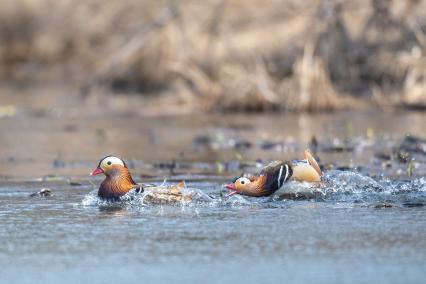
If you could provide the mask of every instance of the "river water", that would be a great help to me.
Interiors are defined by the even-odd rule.
[[[148,117],[126,113],[84,114],[77,112],[37,112],[19,109],[16,115],[0,118],[0,240],[0,283],[200,283],[278,283],[424,283],[426,275],[426,164],[421,149],[412,155],[412,164],[397,158],[396,150],[407,133],[424,138],[426,131],[426,115],[419,113],[391,112],[306,115],[223,115],[188,117]],[[265,198],[223,197],[223,185],[231,177],[244,171],[256,171],[263,164],[272,159],[295,159],[308,145],[314,135],[318,142],[317,153],[326,169],[320,195],[307,200],[289,200],[280,198],[280,194]],[[166,179],[168,184],[184,179],[188,188],[200,196],[190,203],[172,205],[146,205],[139,199],[108,204],[97,200],[96,191],[101,179],[86,176],[106,154],[117,154],[127,160],[136,181],[160,184]],[[28,196],[42,188],[51,188],[52,197]]]

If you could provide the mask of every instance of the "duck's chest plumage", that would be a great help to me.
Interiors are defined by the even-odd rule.
[[[112,177],[108,177],[102,182],[98,191],[98,195],[100,198],[107,199],[116,199],[124,195],[132,189],[136,185],[133,180],[125,175],[117,175],[119,176]]]

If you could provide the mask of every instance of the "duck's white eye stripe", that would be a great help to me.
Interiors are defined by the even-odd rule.
[[[240,184],[247,184],[252,182],[248,179],[249,178],[244,177],[242,178],[240,178],[239,181]]]
[[[108,157],[106,158],[102,161],[103,166],[104,165],[119,165],[124,166],[124,164],[122,160],[116,157]]]

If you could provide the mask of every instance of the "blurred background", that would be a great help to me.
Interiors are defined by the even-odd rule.
[[[108,94],[122,94],[138,96],[164,108],[161,112],[187,112],[225,110],[280,110],[313,111],[357,106],[373,103],[380,105],[422,107],[426,105],[425,85],[426,1],[417,0],[297,1],[289,0],[273,1],[250,0],[168,1],[98,1],[2,0],[0,15],[0,74],[2,81],[2,101],[7,102],[7,91],[29,87],[31,94],[40,85],[51,84],[62,89],[62,93],[53,92],[52,97],[75,96],[88,104],[91,96],[100,95],[102,100]],[[23,100],[28,99],[28,95],[21,91],[16,96]]]
[[[205,125],[229,126],[238,114],[258,113],[275,116],[256,128],[264,129],[277,122],[286,129],[280,139],[296,131],[294,136],[304,142],[325,132],[321,125],[333,125],[337,118],[330,117],[318,123],[318,115],[341,110],[349,110],[359,114],[368,110],[374,114],[393,111],[424,110],[426,106],[426,0],[368,0],[346,1],[247,0],[169,1],[145,0],[102,1],[1,0],[0,16],[0,145],[2,149],[3,172],[10,172],[7,163],[28,164],[34,160],[77,159],[93,159],[113,152],[139,158],[161,158],[161,153],[143,150],[146,144],[168,141],[157,149],[167,149],[174,140],[175,150],[163,159],[174,159],[194,141],[179,138],[206,134]],[[412,132],[423,133],[424,114],[417,112],[414,124],[405,120],[394,122],[401,127],[394,130],[399,134],[408,125],[415,127]],[[220,117],[202,122],[198,120],[201,133],[185,133],[182,128],[195,126],[193,116],[202,114]],[[377,128],[381,129],[390,117],[395,120],[401,115],[393,113],[381,118]],[[173,118],[152,119],[154,117],[183,115],[187,118],[179,123]],[[249,124],[256,119],[243,116],[238,120]],[[359,131],[365,134],[369,126],[363,120]],[[160,135],[162,140],[157,137],[156,129],[170,125]],[[353,120],[350,116],[340,116],[337,121]],[[275,117],[285,113],[285,119]],[[374,121],[370,113],[367,121]]]

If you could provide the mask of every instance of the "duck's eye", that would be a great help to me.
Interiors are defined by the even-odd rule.
[[[108,160],[107,165],[111,165],[112,163],[113,162],[109,161]]]
[[[242,185],[249,184],[251,182],[248,178],[244,177],[243,177],[239,179],[239,183]]]

